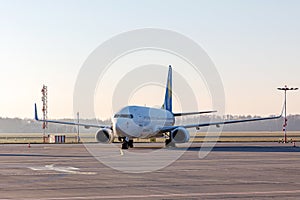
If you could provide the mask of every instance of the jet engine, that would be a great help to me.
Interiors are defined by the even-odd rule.
[[[114,135],[111,129],[104,128],[99,130],[98,130],[95,136],[96,141],[102,143],[112,143],[114,139]]]
[[[177,128],[172,131],[171,132],[171,138],[174,143],[185,143],[189,141],[190,137],[189,133],[186,128],[181,127],[179,127]]]

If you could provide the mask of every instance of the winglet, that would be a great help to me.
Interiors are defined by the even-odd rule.
[[[39,120],[38,117],[37,110],[37,106],[35,102],[35,120],[39,121],[37,120]]]
[[[285,110],[285,106],[284,104],[281,112],[281,113],[279,117],[282,117]]]
[[[281,112],[281,114],[277,117],[279,118],[283,116],[286,106],[286,101],[284,101],[283,106]]]

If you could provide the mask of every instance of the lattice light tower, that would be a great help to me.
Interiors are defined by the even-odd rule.
[[[296,90],[298,90],[298,88],[288,88],[286,84],[285,87],[279,88],[276,89],[284,91],[284,112],[285,110],[284,117],[284,122],[283,126],[284,136],[284,143],[287,143],[287,133],[286,135],[287,129],[287,99],[286,101],[287,97],[287,91]]]
[[[42,97],[43,107],[42,105],[43,118],[44,122],[43,122],[42,126],[43,130],[43,141],[45,144],[46,140],[46,131],[47,133],[46,129],[48,128],[48,123],[44,121],[49,117],[47,117],[48,111],[47,112],[48,108],[48,98],[47,100],[48,93],[47,86],[43,85],[43,87],[41,91],[42,93]]]

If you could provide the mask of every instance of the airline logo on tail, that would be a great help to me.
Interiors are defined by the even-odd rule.
[[[172,68],[170,64],[169,66],[168,77],[166,87],[165,98],[164,103],[162,107],[162,109],[168,110],[168,111],[172,112]]]

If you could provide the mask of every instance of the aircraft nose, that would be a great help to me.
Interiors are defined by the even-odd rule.
[[[120,135],[124,134],[124,132],[125,132],[123,127],[121,126],[120,122],[117,121],[119,120],[116,120],[115,125],[115,129],[118,133],[122,133]]]
[[[115,124],[115,128],[118,134],[123,136],[132,138],[133,137],[139,137],[139,133],[140,133],[139,127],[137,127],[134,123],[129,121],[130,120],[117,120]]]

